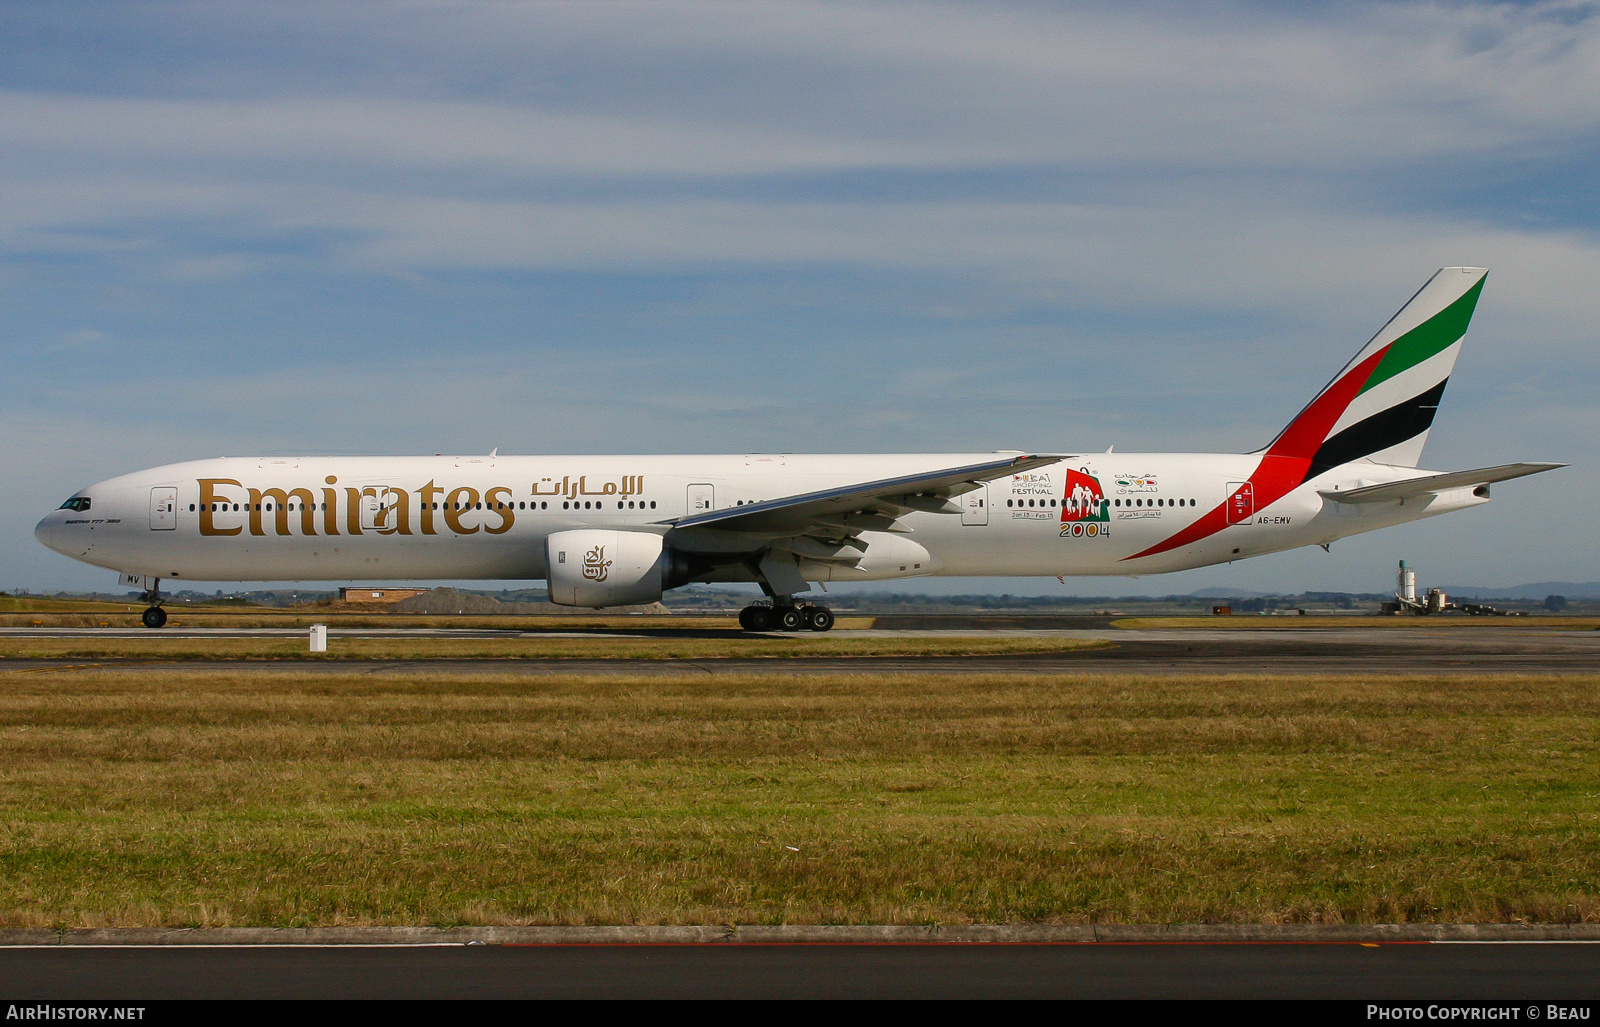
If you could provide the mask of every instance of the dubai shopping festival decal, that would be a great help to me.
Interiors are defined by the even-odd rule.
[[[1007,508],[1016,507],[1008,511],[1012,520],[1034,520],[1048,522],[1055,519],[1055,489],[1050,472],[1028,472],[1011,476],[1009,498],[1006,503]]]
[[[1109,537],[1110,505],[1097,478],[1083,468],[1066,472],[1061,520],[1060,537],[1067,538]]]

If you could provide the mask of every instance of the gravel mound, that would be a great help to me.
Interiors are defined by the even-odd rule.
[[[385,607],[395,613],[439,616],[464,615],[580,615],[640,613],[665,614],[671,612],[661,603],[610,608],[599,611],[559,606],[551,603],[503,603],[493,597],[449,588],[436,588]]]

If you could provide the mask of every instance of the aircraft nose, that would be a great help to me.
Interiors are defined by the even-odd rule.
[[[60,552],[57,540],[60,530],[60,516],[58,511],[53,511],[38,522],[34,532],[36,539],[43,545]]]

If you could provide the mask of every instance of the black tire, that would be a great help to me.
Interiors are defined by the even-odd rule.
[[[834,614],[827,607],[814,606],[806,609],[806,627],[810,630],[818,632],[826,632],[834,626]]]
[[[749,618],[752,607],[747,607],[740,610],[738,617],[738,622],[741,629],[747,631],[751,630]]]
[[[791,606],[775,608],[773,615],[773,625],[779,630],[789,632],[801,630],[805,621],[804,616],[800,610]]]
[[[745,626],[747,631],[760,632],[771,630],[773,626],[772,608],[763,606],[751,606],[744,611],[748,616]]]
[[[153,629],[159,629],[167,623],[167,615],[161,607],[149,607],[143,612],[141,619],[144,626]]]

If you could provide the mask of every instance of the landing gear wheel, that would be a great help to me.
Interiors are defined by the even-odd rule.
[[[825,607],[817,606],[810,606],[805,609],[805,627],[810,630],[818,632],[826,632],[833,627],[835,618],[831,610]]]
[[[152,606],[143,611],[141,619],[144,626],[153,629],[159,629],[167,623],[167,615],[161,607]]]
[[[805,620],[804,616],[800,610],[791,606],[786,606],[773,609],[773,624],[779,630],[789,632],[801,630]]]
[[[763,632],[771,630],[773,626],[773,611],[771,607],[761,606],[750,606],[741,611],[740,618],[741,625],[745,630],[753,632]]]

